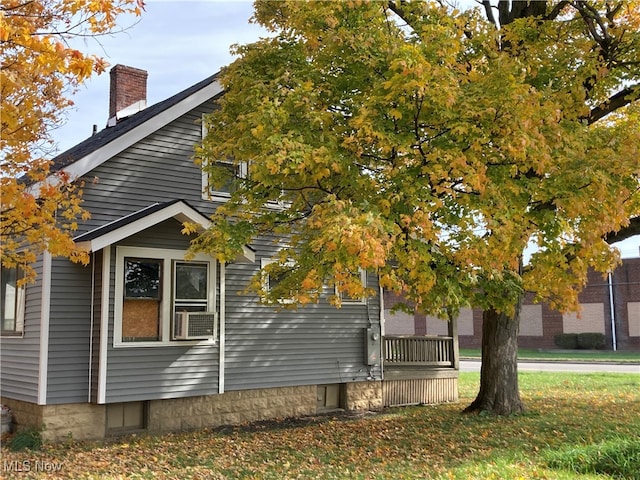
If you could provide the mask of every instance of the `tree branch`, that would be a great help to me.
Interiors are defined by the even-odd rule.
[[[545,20],[555,20],[566,6],[570,3],[568,0],[564,0],[556,4],[549,14],[545,15]]]
[[[610,244],[625,240],[632,237],[636,235],[640,235],[640,216],[637,216],[630,219],[629,225],[616,232],[611,232],[607,234],[604,238],[606,242]]]
[[[634,99],[634,95],[640,92],[640,84],[634,84],[618,92],[612,96],[606,101],[592,108],[587,118],[586,119],[589,126],[607,115],[631,103]]]
[[[402,6],[406,4],[406,0],[397,1],[393,0],[389,0],[387,4],[387,8],[397,15],[399,17],[409,26],[415,31],[418,31],[412,23],[408,13]]]
[[[481,2],[485,10],[485,13],[489,22],[493,24],[494,26],[499,27],[494,15],[493,14],[492,6],[489,0],[484,0]]]

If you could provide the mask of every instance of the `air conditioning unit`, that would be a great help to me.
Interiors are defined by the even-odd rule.
[[[211,339],[217,338],[217,316],[215,312],[189,312],[185,311],[176,313],[175,317],[174,336],[175,340]]]

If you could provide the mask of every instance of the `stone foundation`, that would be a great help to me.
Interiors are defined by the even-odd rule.
[[[92,440],[104,437],[105,427],[105,406],[86,403],[80,403],[44,406],[22,401],[10,399],[2,397],[0,401],[3,405],[7,405],[12,410],[15,428],[19,431],[29,428],[41,428],[42,439],[48,441],[60,441],[70,436],[75,440]]]
[[[345,408],[350,411],[374,411],[383,409],[382,381],[371,381],[365,382],[349,383],[345,384]]]
[[[186,430],[244,423],[277,418],[295,417],[316,414],[316,406],[317,386],[287,387],[233,391],[218,395],[182,398],[183,399],[155,400],[149,402],[148,431],[153,432],[162,432]]]
[[[318,413],[318,385],[258,389],[227,392],[223,394],[151,401],[147,402],[147,432],[156,433],[196,429],[246,423],[264,420],[313,415]],[[106,406],[84,403],[43,406],[1,397],[0,402],[13,410],[15,424],[19,430],[31,427],[42,428],[42,439],[49,441],[59,441],[69,437],[75,440],[95,440],[104,438],[109,433],[106,428]],[[386,386],[380,381],[344,383],[342,404],[347,411],[373,411],[382,409],[385,405],[383,394]],[[448,397],[439,400],[451,401]]]

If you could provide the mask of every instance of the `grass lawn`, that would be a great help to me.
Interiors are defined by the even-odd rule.
[[[529,410],[526,414],[505,418],[477,415],[461,415],[460,410],[475,396],[479,380],[478,373],[462,373],[460,377],[461,403],[390,409],[382,413],[356,417],[327,416],[167,435],[130,437],[110,443],[79,443],[71,441],[57,445],[44,445],[40,451],[12,452],[3,447],[3,479],[43,478],[106,479],[418,479],[567,479],[640,478],[640,374],[583,374],[523,372],[520,376],[521,391]],[[30,472],[8,471],[12,465],[28,465]],[[35,471],[37,465],[49,467],[49,472]]]
[[[565,361],[611,362],[630,363],[640,363],[640,352],[626,351],[587,350],[583,351],[575,350],[571,351],[561,350],[547,350],[541,351],[534,349],[525,349],[521,348],[518,352],[518,359],[523,360]],[[468,349],[460,348],[460,356],[464,358],[481,358],[481,353],[480,349]]]

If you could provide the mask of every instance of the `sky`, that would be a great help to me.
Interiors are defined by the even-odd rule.
[[[146,7],[141,17],[122,17],[122,26],[127,27],[124,32],[95,39],[84,39],[75,45],[78,49],[100,55],[112,66],[122,64],[148,71],[147,94],[147,105],[152,105],[169,97],[208,77],[233,61],[229,48],[234,44],[251,43],[269,34],[259,26],[248,22],[253,12],[253,2],[245,0],[202,0],[196,1],[146,0]],[[91,136],[94,123],[100,131],[106,126],[109,103],[109,71],[93,77],[73,95],[74,106],[67,113],[67,122],[53,133],[60,153]],[[640,257],[640,235],[616,245],[624,258]]]
[[[259,26],[248,22],[253,12],[253,2],[244,0],[227,1],[221,0],[180,1],[157,0],[146,0],[146,7],[141,17],[120,17],[119,21],[123,27],[128,27],[124,32],[95,39],[90,38],[74,42],[74,48],[101,56],[112,66],[122,64],[148,71],[147,92],[147,106],[163,100],[208,77],[233,61],[230,51],[231,44],[247,44],[269,34]],[[108,70],[102,74],[94,76],[73,95],[74,106],[68,111],[66,124],[53,133],[60,153],[91,135],[94,123],[100,131],[106,126],[109,106],[109,75]]]

